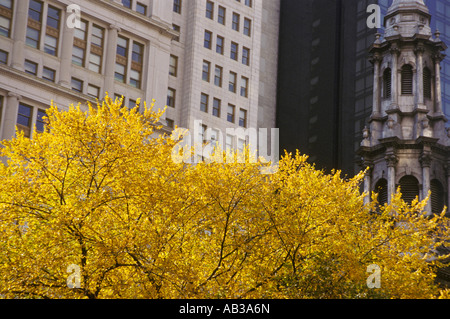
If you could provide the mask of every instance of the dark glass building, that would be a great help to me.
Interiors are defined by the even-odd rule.
[[[285,149],[293,153],[297,148],[302,153],[310,156],[310,161],[316,163],[317,168],[328,170],[339,169],[351,177],[361,169],[356,153],[363,138],[362,134],[372,112],[373,96],[373,66],[369,60],[369,49],[375,40],[375,35],[378,31],[383,35],[383,29],[377,30],[368,27],[367,20],[371,13],[366,10],[371,3],[380,5],[383,18],[393,0],[281,0],[281,13],[277,110],[277,125],[280,129],[280,146],[282,153]],[[444,42],[450,45],[450,0],[427,0],[432,18],[432,31],[438,29]],[[450,57],[443,61],[442,66],[443,107],[446,115],[450,117]]]

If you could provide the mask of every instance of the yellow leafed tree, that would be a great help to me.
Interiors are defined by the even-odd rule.
[[[0,165],[0,295],[4,298],[432,298],[450,295],[435,284],[435,269],[441,265],[434,253],[448,238],[447,219],[443,216],[426,217],[423,212],[426,203],[416,201],[410,206],[402,202],[400,193],[376,214],[376,195],[371,205],[364,205],[364,195],[359,191],[363,173],[347,181],[337,171],[327,175],[308,164],[305,156],[287,154],[280,160],[278,172],[264,176],[259,171],[264,164],[247,159],[244,163],[232,162],[190,165],[173,159],[173,150],[179,141],[156,132],[161,114],[144,105],[143,112],[120,107],[120,102],[106,98],[103,103],[84,112],[77,106],[63,112],[53,105],[49,107],[45,132],[33,134],[33,139],[25,138],[20,131],[12,141],[3,141],[2,156],[8,159],[7,165]],[[373,264],[379,269],[379,287],[368,287],[368,268]],[[216,156],[227,156],[217,148]]]

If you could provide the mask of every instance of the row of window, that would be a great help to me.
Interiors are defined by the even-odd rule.
[[[232,16],[231,26],[234,31],[240,32],[241,26],[241,15],[233,11]],[[206,5],[206,11],[205,16],[209,19],[214,20],[215,16],[215,5],[213,1],[207,0]],[[219,5],[217,11],[217,21],[219,24],[226,25],[226,8]],[[251,37],[252,21],[251,19],[244,17],[243,22],[243,34],[247,36]]]
[[[239,60],[239,44],[235,42],[231,41],[230,48],[230,59],[237,61]],[[217,35],[216,40],[216,53],[223,55],[225,51],[225,40],[223,36]],[[213,34],[211,31],[205,30],[204,37],[204,48],[211,50],[213,43]],[[242,50],[241,62],[245,65],[250,65],[250,49],[246,47],[243,47]]]
[[[42,50],[49,55],[58,56],[61,19],[61,10],[37,0],[29,0],[28,18],[26,36],[26,44],[31,47],[37,49]],[[93,23],[86,20],[81,20],[80,28],[74,28],[74,40],[72,52],[72,64],[87,68],[95,73],[102,73],[102,68],[104,56],[104,49],[105,29]],[[117,41],[117,47],[115,69],[115,80],[119,82],[128,84],[133,87],[140,89],[143,64],[144,45],[138,42],[120,35]],[[9,37],[10,35],[12,12],[12,0],[0,0],[0,34]],[[43,43],[40,42],[43,36],[44,39]]]
[[[13,5],[12,0],[0,0],[0,35],[8,37],[10,37],[12,18],[13,14],[12,9],[13,11]]]
[[[415,176],[407,175],[400,179],[399,184],[401,191],[402,195],[402,199],[410,205],[413,201],[413,200],[420,196],[420,191],[419,182]],[[432,179],[430,183],[431,196],[430,201],[433,214],[441,214],[446,204],[446,198],[444,188],[442,184],[436,179]],[[388,201],[388,183],[386,179],[382,178],[377,183],[375,186],[375,192],[378,193],[378,200],[379,206],[384,206]]]
[[[219,118],[221,117],[222,107],[222,101],[219,99],[214,97],[212,100],[212,115]],[[203,93],[201,93],[200,105],[200,109],[202,112],[209,113],[210,105],[210,95]],[[227,110],[227,121],[231,123],[236,123],[236,106],[228,103]],[[247,110],[240,108],[238,116],[238,123],[237,123],[240,127],[247,128]]]
[[[93,98],[100,98],[100,87],[96,86],[92,84],[87,84],[86,91],[84,91],[84,81],[74,77],[72,77],[71,80],[71,86],[72,90],[80,93],[84,93],[84,92],[89,96]]]
[[[228,103],[227,112],[227,121],[231,123],[236,123],[241,127],[246,128],[248,119],[247,118],[247,110],[241,108],[239,111],[238,117],[236,120],[236,106]],[[202,112],[209,113],[210,105],[210,99],[209,94],[201,93],[200,104],[200,109]],[[212,98],[212,115],[216,117],[221,117],[222,107],[222,101],[217,98]],[[176,89],[169,87],[167,97],[167,106],[175,108],[176,102]]]
[[[82,67],[86,67],[90,70],[97,73],[101,73],[103,60],[103,48],[105,32],[104,28],[82,19],[80,28],[75,29],[73,53],[72,58],[72,63]],[[140,89],[142,80],[144,45],[134,40],[118,35],[117,42],[115,68],[115,80],[119,82],[128,84],[133,87]]]
[[[182,0],[174,0],[173,3],[173,12],[180,14],[182,13]],[[243,0],[244,5],[251,7],[253,6],[253,0]],[[122,2],[130,2],[130,0],[122,0]],[[241,0],[240,0],[236,0],[234,1],[241,2]],[[212,1],[207,1],[210,2]]]
[[[215,65],[214,72],[214,77],[213,82],[215,86],[219,87],[223,87],[223,67],[219,66],[220,65]],[[202,80],[209,83],[211,82],[211,62],[204,60],[202,70]],[[229,73],[228,90],[233,93],[237,93],[237,82],[238,76],[236,72],[230,71]],[[240,96],[248,98],[249,83],[249,79],[247,77],[241,76],[240,87]]]
[[[412,66],[407,64],[402,67],[401,72],[401,95],[413,95],[413,82],[414,72]],[[432,99],[432,74],[429,68],[425,67],[423,70],[423,86],[424,98]],[[392,72],[390,68],[387,68],[383,74],[383,97],[387,99],[391,98],[392,86]]]
[[[209,142],[217,143],[221,142],[219,136],[221,131],[214,129],[208,129],[207,125],[202,124],[200,128],[199,135],[199,140],[205,144]],[[230,134],[226,134],[225,141],[225,149],[226,151],[238,149],[242,153],[246,145],[246,140]],[[199,157],[199,163],[204,159]]]
[[[133,10],[134,10],[139,13],[146,16],[148,12],[147,6],[137,1],[131,0],[122,0],[122,5],[127,8]]]

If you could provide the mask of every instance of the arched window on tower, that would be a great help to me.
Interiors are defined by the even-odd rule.
[[[432,78],[431,72],[429,68],[425,67],[423,71],[423,82],[424,98],[426,98],[431,99],[432,95],[432,81],[431,76]]]
[[[402,192],[402,199],[409,204],[411,204],[415,198],[419,196],[419,183],[417,179],[413,176],[407,175],[402,178],[399,183],[400,189],[401,194]]]
[[[430,184],[431,192],[431,196],[430,200],[431,200],[432,213],[435,214],[441,214],[444,208],[445,204],[445,194],[444,189],[442,185],[438,180],[434,179],[435,180],[432,180]]]
[[[383,76],[383,96],[386,100],[387,99],[391,98],[392,86],[392,73],[390,68],[388,68],[384,71]]]
[[[401,87],[402,95],[412,95],[413,93],[413,69],[411,65],[407,64],[402,67],[401,72]]]
[[[375,188],[375,193],[379,194],[378,195],[378,203],[379,207],[381,207],[385,205],[388,201],[388,183],[386,179],[382,178],[376,183]]]

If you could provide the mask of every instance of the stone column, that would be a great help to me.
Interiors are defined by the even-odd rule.
[[[439,54],[434,57],[435,69],[435,113],[438,115],[442,115],[443,111],[442,106],[442,97],[441,76],[441,68],[440,63],[443,57]]]
[[[391,108],[393,109],[397,109],[398,107],[398,58],[400,51],[398,48],[394,47],[392,48],[391,48],[390,52],[392,56],[392,74],[391,72],[392,79],[391,100]]]
[[[372,115],[376,117],[381,116],[381,108],[380,99],[381,95],[380,84],[380,68],[382,59],[381,58],[378,54],[375,54],[372,59],[372,61],[374,65],[374,72],[373,93],[373,108]]]
[[[446,169],[447,185],[447,200],[448,214],[450,214],[450,160],[449,160],[446,165]]]
[[[386,155],[385,159],[387,162],[388,170],[387,174],[388,188],[388,202],[390,205],[392,196],[395,194],[396,188],[396,182],[395,184],[396,178],[396,166],[398,162],[398,159],[396,155],[391,153],[391,154]]]
[[[110,25],[108,32],[106,51],[105,66],[106,64],[105,73],[105,90],[111,98],[114,96],[114,79],[116,60],[117,43],[118,35],[119,31],[120,33],[120,28],[114,25]]]
[[[28,5],[29,1],[16,1],[16,7],[14,27],[14,33],[13,37],[14,41],[12,51],[11,67],[15,68],[19,70],[24,71],[24,48],[26,39],[26,35],[28,16]]]
[[[418,46],[415,50],[416,56],[416,99],[417,103],[416,108],[421,108],[421,107],[424,103],[424,97],[423,76],[423,55],[424,49],[422,46]]]
[[[4,113],[5,115],[3,122],[2,139],[12,139],[15,135],[15,127],[16,127],[19,103],[22,97],[14,92],[9,92],[7,97],[5,106],[6,108]]]
[[[63,32],[61,52],[61,60],[60,69],[59,84],[68,88],[71,88],[71,73],[72,59],[74,36],[74,28],[68,28],[67,23],[63,23]]]
[[[366,163],[364,164],[367,169],[366,173],[365,171],[364,188],[364,193],[368,193],[367,194],[364,199],[364,204],[366,205],[370,203],[371,199],[372,191],[371,187],[372,181],[372,177],[373,167],[371,163]]]
[[[421,155],[420,160],[420,161],[422,168],[422,196],[421,200],[423,200],[427,197],[430,190],[430,170],[432,159],[431,155],[429,152],[425,152]],[[431,203],[430,199],[425,208],[425,210],[427,214],[427,216],[432,214]]]
[[[145,84],[145,100],[149,103],[153,98],[155,101],[155,109],[162,109],[165,107],[167,99],[167,89],[169,86],[169,77],[167,76],[169,73],[170,49],[170,40],[165,39],[157,43],[151,40],[148,46],[148,56],[147,63],[144,63],[144,70],[147,70],[142,74],[146,75]],[[162,120],[166,119],[166,114],[163,114]]]

